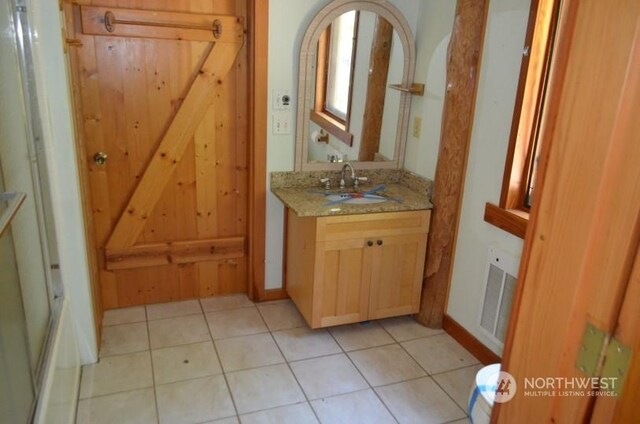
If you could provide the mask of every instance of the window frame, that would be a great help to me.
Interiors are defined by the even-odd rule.
[[[331,43],[332,24],[325,29],[320,36],[318,43],[318,51],[317,58],[315,99],[314,106],[310,113],[310,119],[330,134],[337,138],[349,146],[353,146],[353,136],[349,131],[349,127],[353,94],[353,85],[355,70],[360,13],[355,11],[354,34],[352,42],[351,61],[349,84],[348,102],[347,106],[346,119],[342,119],[334,114],[326,108],[326,95]]]
[[[561,0],[532,0],[531,4],[520,73],[502,184],[499,204],[486,203],[484,217],[485,221],[521,238],[525,237],[530,209],[526,204],[527,187],[529,183],[536,156],[541,144],[539,139],[547,85],[550,75],[554,44],[556,41],[558,19]]]

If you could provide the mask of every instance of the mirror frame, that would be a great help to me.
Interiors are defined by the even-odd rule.
[[[315,72],[312,65],[316,62],[318,41],[321,34],[337,17],[350,10],[360,10],[373,12],[383,17],[392,24],[402,43],[404,56],[404,69],[401,83],[403,87],[409,87],[413,82],[415,67],[415,43],[412,31],[405,17],[393,4],[385,0],[334,0],[318,12],[309,25],[304,35],[300,50],[297,103],[297,117],[295,151],[295,171],[304,171],[340,170],[344,163],[307,163],[309,135],[309,111],[307,110],[315,95]],[[398,117],[394,158],[390,161],[367,161],[359,162],[355,159],[352,163],[355,169],[377,169],[402,168],[404,163],[406,138],[408,133],[411,99],[411,94],[406,92],[400,92],[400,105]]]

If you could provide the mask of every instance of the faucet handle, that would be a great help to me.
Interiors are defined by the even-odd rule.
[[[321,184],[324,184],[325,189],[329,190],[331,188],[330,185],[330,178],[326,177],[325,178],[321,178],[320,181]]]
[[[366,177],[356,177],[354,180],[354,187],[358,188],[357,187],[359,186],[359,182],[367,182],[368,180],[368,178]]]

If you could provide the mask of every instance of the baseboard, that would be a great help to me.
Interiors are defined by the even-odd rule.
[[[286,289],[282,288],[281,289],[277,289],[265,290],[264,294],[258,299],[258,302],[270,301],[275,300],[288,299],[289,297],[286,291]]]
[[[501,358],[496,354],[484,345],[463,327],[449,316],[445,314],[443,318],[443,329],[452,337],[479,360],[482,364],[486,365],[501,362]]]

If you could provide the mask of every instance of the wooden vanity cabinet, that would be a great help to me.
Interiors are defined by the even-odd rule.
[[[317,328],[414,313],[418,312],[419,307],[430,214],[429,210],[318,217],[300,217],[288,209],[287,229],[286,276],[287,292],[312,328]]]

